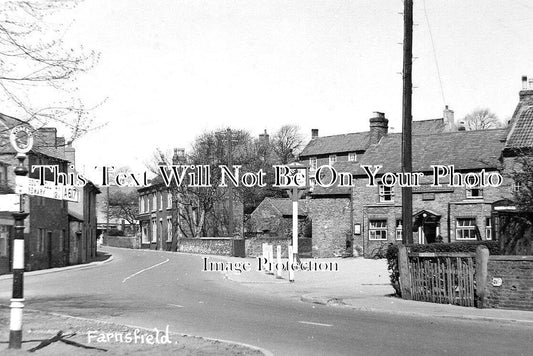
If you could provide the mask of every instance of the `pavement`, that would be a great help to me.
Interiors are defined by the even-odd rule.
[[[355,310],[425,317],[434,317],[456,319],[518,323],[533,326],[533,312],[519,310],[497,309],[482,309],[443,304],[406,300],[394,296],[394,290],[390,284],[386,260],[373,260],[361,258],[328,258],[319,260],[328,264],[337,263],[338,271],[295,271],[295,280],[292,284],[288,280],[288,272],[282,272],[282,278],[278,279],[275,275],[257,271],[257,258],[235,258],[231,257],[225,259],[234,263],[248,261],[251,265],[253,270],[246,272],[226,272],[226,278],[237,283],[248,285],[252,288],[262,288],[270,292],[299,298],[303,302],[355,309]],[[303,263],[314,259],[301,259]]]

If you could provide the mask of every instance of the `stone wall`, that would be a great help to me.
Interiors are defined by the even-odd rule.
[[[180,239],[179,245],[178,252],[182,252],[202,254],[223,255],[232,255],[232,239],[228,238],[212,238],[207,237],[203,238],[194,238]]]
[[[487,270],[487,283],[486,306],[490,308],[516,309],[533,311],[533,256],[490,256],[488,261]]]
[[[135,249],[140,248],[139,239],[138,237],[133,237],[113,236],[110,236],[106,237],[106,245],[108,246]]]
[[[312,253],[313,257],[332,257],[341,256],[346,250],[346,240],[351,237],[351,222],[350,199],[342,197],[314,197],[310,200],[309,207],[309,215],[312,221]]]

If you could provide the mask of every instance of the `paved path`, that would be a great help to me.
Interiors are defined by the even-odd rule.
[[[277,355],[424,355],[432,354],[528,355],[533,333],[531,327],[520,324],[422,317],[370,312],[300,302],[300,295],[308,291],[297,283],[288,286],[291,290],[291,294],[281,293],[273,289],[252,287],[253,283],[240,283],[229,280],[226,275],[216,272],[202,272],[202,256],[109,248],[115,260],[94,268],[69,270],[62,272],[29,276],[25,279],[27,306],[31,308],[111,321],[119,323],[161,329],[168,325],[171,331],[241,342],[265,348]],[[8,305],[12,281],[5,279],[0,281],[0,303]]]

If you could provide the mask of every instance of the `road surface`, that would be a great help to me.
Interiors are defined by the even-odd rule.
[[[30,308],[151,328],[164,329],[168,324],[170,331],[241,342],[262,347],[278,355],[530,355],[533,342],[533,327],[495,322],[443,319],[358,311],[353,309],[309,304],[290,297],[269,294],[226,279],[219,272],[202,272],[202,256],[149,251],[108,248],[114,256],[113,261],[94,268],[69,270],[41,275],[25,276],[26,307]],[[0,304],[9,304],[11,280],[0,280]]]

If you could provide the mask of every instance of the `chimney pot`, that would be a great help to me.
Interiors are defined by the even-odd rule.
[[[319,130],[317,129],[312,129],[311,132],[311,138],[314,139],[318,137],[319,135]]]
[[[528,86],[527,82],[528,80],[527,76],[522,76],[522,90],[527,90],[527,84]]]
[[[388,119],[385,118],[385,114],[381,112],[374,112],[375,116],[369,119],[370,125],[370,144],[376,144],[380,141],[383,136],[387,135],[388,131]]]

